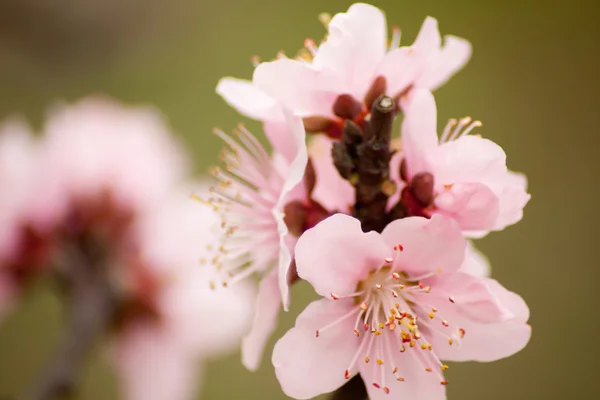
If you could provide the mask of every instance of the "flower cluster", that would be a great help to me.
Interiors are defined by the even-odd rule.
[[[272,154],[243,126],[231,135],[217,131],[228,147],[222,154],[223,167],[212,170],[219,182],[205,202],[220,215],[225,235],[210,262],[226,277],[213,285],[231,287],[253,274],[261,277],[252,328],[242,343],[243,364],[250,369],[257,369],[266,343],[275,328],[279,309],[287,310],[290,300],[289,285],[303,278],[324,298],[308,305],[294,325],[276,344],[271,358],[284,393],[303,400],[339,389],[359,373],[372,400],[394,393],[394,398],[445,399],[445,361],[493,361],[520,351],[530,339],[529,312],[523,300],[489,277],[489,263],[469,241],[518,222],[529,199],[524,176],[507,170],[505,153],[499,145],[472,133],[482,125],[468,117],[450,120],[438,136],[436,104],[432,92],[466,64],[472,51],[468,41],[452,36],[441,38],[435,18],[427,17],[413,45],[401,46],[399,29],[394,27],[389,41],[384,14],[378,8],[361,3],[351,6],[347,12],[320,18],[327,25],[327,37],[318,45],[308,38],[296,59],[280,54],[275,61],[256,63],[252,81],[223,77],[216,91],[240,113],[262,121]],[[400,136],[393,133],[393,120],[400,113],[403,117]]]
[[[219,234],[218,216],[208,209],[199,209],[189,198],[189,192],[207,184],[189,181],[186,155],[172,137],[158,113],[147,108],[126,108],[105,98],[87,98],[75,104],[54,109],[50,115],[40,138],[35,138],[25,124],[17,120],[8,121],[0,128],[0,179],[2,190],[0,198],[0,311],[9,311],[33,279],[44,277],[54,278],[64,286],[73,334],[69,341],[78,343],[94,330],[101,336],[106,329],[112,333],[112,358],[123,382],[123,394],[130,399],[189,399],[197,386],[198,363],[208,357],[234,348],[250,322],[252,290],[247,284],[234,291],[210,291],[209,282],[219,276],[214,270],[199,267],[198,240],[208,256],[211,246],[217,246]],[[54,387],[45,387],[29,398],[55,398]]]

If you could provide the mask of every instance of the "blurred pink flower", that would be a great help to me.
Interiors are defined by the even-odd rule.
[[[308,200],[307,188],[303,181],[308,159],[302,122],[299,118],[288,115],[287,134],[291,134],[295,151],[291,161],[276,152],[272,158],[254,136],[242,126],[235,133],[235,139],[220,131],[216,132],[226,143],[229,148],[222,153],[222,159],[226,166],[226,170],[216,169],[212,172],[219,181],[219,185],[212,192],[216,195],[207,202],[221,213],[226,233],[225,240],[213,262],[229,277],[223,282],[223,286],[230,286],[256,272],[263,276],[259,289],[253,327],[242,343],[243,364],[250,369],[257,369],[266,341],[275,327],[277,315],[282,304],[286,311],[289,304],[290,265],[292,260],[294,245],[304,226],[306,217],[305,212]],[[302,210],[295,210],[296,205]]]
[[[300,314],[294,327],[275,345],[273,361],[278,379],[286,395],[300,399],[306,399],[338,389],[351,377],[360,372],[372,400],[384,399],[389,392],[396,398],[444,399],[447,381],[442,374],[446,367],[440,360],[465,360],[490,361],[513,355],[527,344],[531,331],[527,322],[529,314],[527,306],[519,296],[506,290],[494,280],[472,276],[459,271],[465,252],[465,241],[456,223],[450,219],[436,214],[430,219],[415,217],[397,220],[389,224],[381,234],[374,232],[364,233],[358,220],[344,214],[335,214],[303,234],[296,245],[296,261],[299,276],[308,281],[323,298],[312,303]]]
[[[448,215],[458,222],[462,230],[471,236],[481,236],[492,230],[500,230],[519,221],[522,217],[524,208],[530,197],[526,190],[526,180],[524,176],[507,170],[506,163],[506,156],[502,148],[491,141],[469,133],[475,128],[481,126],[480,122],[465,118],[458,121],[451,119],[439,140],[437,134],[437,115],[435,101],[431,92],[423,89],[415,91],[403,100],[405,116],[402,126],[402,149],[404,160],[404,180],[410,184],[404,190],[402,196],[410,215],[420,215],[429,216],[436,213]]]
[[[29,128],[24,122],[14,119],[3,123],[0,127],[0,187],[2,191],[0,198],[0,317],[11,302],[19,289],[21,279],[27,274],[23,270],[25,258],[34,261],[37,255],[36,248],[28,246],[34,244],[28,236],[35,235],[30,230],[34,221],[30,218],[29,207],[33,199],[40,195],[37,191],[36,185],[38,158],[38,146],[30,132]]]
[[[155,109],[126,107],[107,98],[90,97],[71,105],[56,107],[50,114],[44,130],[43,148],[41,166],[44,177],[40,183],[39,192],[43,194],[36,210],[45,216],[48,224],[54,224],[65,218],[75,203],[98,202],[100,196],[110,197],[113,207],[125,213],[137,213],[151,207],[162,200],[172,187],[182,180],[187,172],[187,160],[182,150],[170,134],[159,113]]]
[[[277,60],[260,64],[255,70],[252,83],[232,78],[222,78],[217,87],[217,91],[230,104],[243,114],[264,121],[282,120],[278,103],[303,117],[326,117],[304,120],[309,131],[327,130],[331,137],[339,136],[341,127],[340,120],[349,118],[361,123],[377,96],[384,93],[394,98],[413,87],[421,87],[435,90],[466,64],[471,54],[471,46],[466,40],[447,35],[442,44],[437,22],[433,17],[427,17],[415,42],[409,47],[400,47],[400,30],[395,27],[391,44],[386,42],[387,30],[385,17],[382,11],[368,4],[357,3],[351,6],[347,12],[336,14],[328,24],[328,34],[324,42],[317,48],[314,42],[307,40],[305,54],[297,59],[281,58]]]
[[[222,232],[217,214],[210,209],[193,202],[182,190],[155,210],[146,214],[137,221],[135,228],[139,242],[140,255],[144,265],[157,284],[153,294],[154,314],[149,318],[139,317],[128,320],[116,337],[116,361],[126,398],[136,400],[190,399],[198,389],[203,361],[212,357],[219,356],[236,348],[251,322],[253,293],[248,282],[239,283],[234,290],[210,286],[210,282],[218,278],[215,271],[206,265],[201,266],[197,248],[204,248],[204,257],[208,257],[211,248],[219,245],[219,239]]]

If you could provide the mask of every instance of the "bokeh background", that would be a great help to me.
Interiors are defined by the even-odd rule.
[[[474,57],[463,71],[437,92],[440,124],[448,118],[471,115],[485,122],[481,132],[505,148],[511,169],[523,171],[529,176],[532,197],[521,223],[477,243],[492,261],[494,277],[526,299],[532,312],[533,337],[527,349],[511,358],[490,364],[454,364],[448,372],[450,399],[599,399],[600,323],[600,267],[598,255],[600,144],[600,51],[600,3],[596,1],[433,0],[419,1],[373,1],[386,12],[390,24],[400,24],[404,43],[412,42],[426,14],[438,17],[442,32],[466,37],[473,42]],[[236,1],[176,0],[0,0],[0,117],[21,113],[39,125],[46,109],[55,100],[73,100],[91,93],[106,93],[126,102],[153,104],[162,110],[195,157],[198,174],[215,162],[220,143],[210,132],[215,125],[228,130],[243,120],[213,92],[220,76],[252,77],[251,55],[269,60],[280,49],[293,56],[307,36],[319,40],[325,32],[317,17],[320,12],[345,12],[351,1],[289,0]],[[0,326],[0,397],[20,394],[51,354],[60,336],[62,316],[59,302],[43,284],[30,291],[18,310]],[[244,371],[237,354],[211,364],[204,381],[202,399],[284,399],[267,359],[257,374]],[[97,349],[85,375],[80,399],[96,400],[117,398],[117,386],[102,349]],[[294,316],[312,297],[310,288],[300,285],[294,289],[295,300],[292,312],[282,318],[279,336],[293,323]],[[258,130],[258,123],[247,122],[250,127]]]

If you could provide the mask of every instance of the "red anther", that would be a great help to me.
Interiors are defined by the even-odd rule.
[[[441,385],[448,385],[448,383],[449,383],[447,379],[445,381],[444,379],[441,383]]]
[[[454,297],[449,297],[449,301],[452,303],[455,303],[455,301]]]
[[[466,332],[463,328],[459,328],[458,330],[459,336],[461,339],[464,338]]]
[[[375,383],[373,383],[373,386],[378,389],[380,389],[381,388],[379,384]]]
[[[394,246],[394,250],[399,251],[403,251],[403,246],[400,244],[396,244],[398,245]]]
[[[345,379],[349,379],[350,377],[350,372],[349,370],[345,370],[345,374],[344,375]]]
[[[316,330],[316,336],[318,339],[319,335],[319,330]]]
[[[339,300],[339,296],[337,294],[333,293],[330,294],[332,299],[335,300]]]
[[[389,394],[390,391],[389,388],[385,387],[383,387],[383,390],[385,394]]]

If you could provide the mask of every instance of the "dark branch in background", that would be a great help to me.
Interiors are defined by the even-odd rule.
[[[390,145],[393,122],[397,111],[395,102],[391,97],[381,96],[373,102],[370,117],[366,118],[364,132],[357,124],[350,120],[346,120],[342,134],[341,141],[333,144],[332,155],[336,168],[342,177],[349,180],[354,186],[356,195],[355,199],[354,216],[360,220],[364,232],[373,231],[381,232],[391,219],[386,210],[387,202],[390,195],[396,191],[396,185],[389,180],[390,172],[390,162],[393,152]],[[360,375],[357,375],[332,394],[331,400],[367,400],[368,396],[365,385]]]
[[[27,400],[49,400],[75,398],[75,391],[82,367],[95,343],[107,331],[115,316],[118,302],[116,296],[108,279],[106,252],[92,241],[83,239],[77,242],[64,254],[60,261],[60,274],[68,294],[68,318],[66,331],[57,352],[36,383],[23,399]]]

